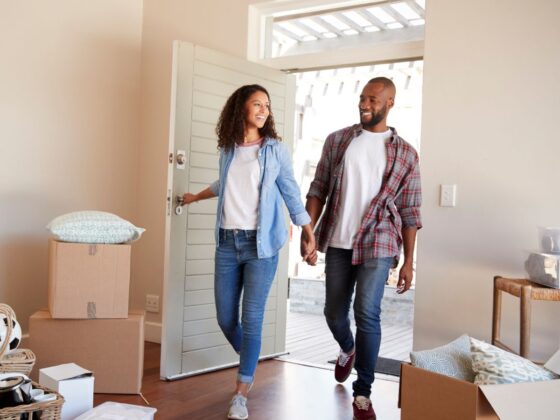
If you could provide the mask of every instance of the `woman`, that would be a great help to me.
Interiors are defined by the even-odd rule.
[[[215,299],[218,323],[228,341],[240,356],[235,395],[232,399],[228,414],[228,419],[245,419],[249,417],[246,405],[248,392],[253,382],[261,346],[261,336],[265,304],[277,267],[279,251],[288,237],[283,215],[282,200],[286,205],[293,223],[303,227],[306,236],[310,239],[304,254],[304,260],[314,251],[315,243],[309,217],[300,198],[300,191],[294,178],[290,155],[276,134],[273,116],[270,109],[270,98],[266,89],[258,85],[246,85],[236,90],[228,99],[220,115],[216,130],[220,152],[219,167],[219,180],[197,194],[185,193],[182,202],[186,204],[218,196],[218,203],[215,235],[216,243],[215,266]],[[242,290],[243,296],[241,322],[239,322],[239,306]]]

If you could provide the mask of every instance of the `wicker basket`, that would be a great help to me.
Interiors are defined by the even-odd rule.
[[[45,393],[55,394],[57,398],[55,400],[46,402],[38,402],[10,407],[0,409],[0,420],[21,420],[22,414],[27,414],[29,420],[35,419],[48,420],[60,420],[62,408],[65,399],[58,393],[47,388],[43,387],[36,383],[32,382],[33,389],[41,389],[45,391]],[[33,413],[39,414],[36,417],[31,415]]]
[[[8,354],[6,354],[9,342],[8,340],[3,340],[0,346],[0,373],[20,372],[29,375],[35,363],[35,356],[31,350],[25,349],[18,349]],[[12,319],[15,319],[15,314],[11,307],[0,302],[0,315],[4,315],[7,319],[7,330],[6,337],[10,337],[12,332]]]

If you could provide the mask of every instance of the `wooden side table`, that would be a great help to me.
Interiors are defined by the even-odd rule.
[[[560,289],[555,289],[540,285],[525,279],[510,279],[499,276],[494,276],[493,303],[492,330],[492,344],[523,357],[528,358],[530,350],[531,316],[531,312],[532,300],[551,301],[560,301]],[[500,341],[501,311],[502,291],[517,297],[520,299],[520,337],[519,354]]]

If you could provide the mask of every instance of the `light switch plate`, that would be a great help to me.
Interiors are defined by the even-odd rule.
[[[440,192],[440,207],[456,207],[456,185],[452,184],[442,184]]]

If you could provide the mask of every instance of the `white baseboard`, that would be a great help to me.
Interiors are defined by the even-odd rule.
[[[161,343],[162,324],[154,322],[145,322],[144,328],[145,341],[156,343]]]

